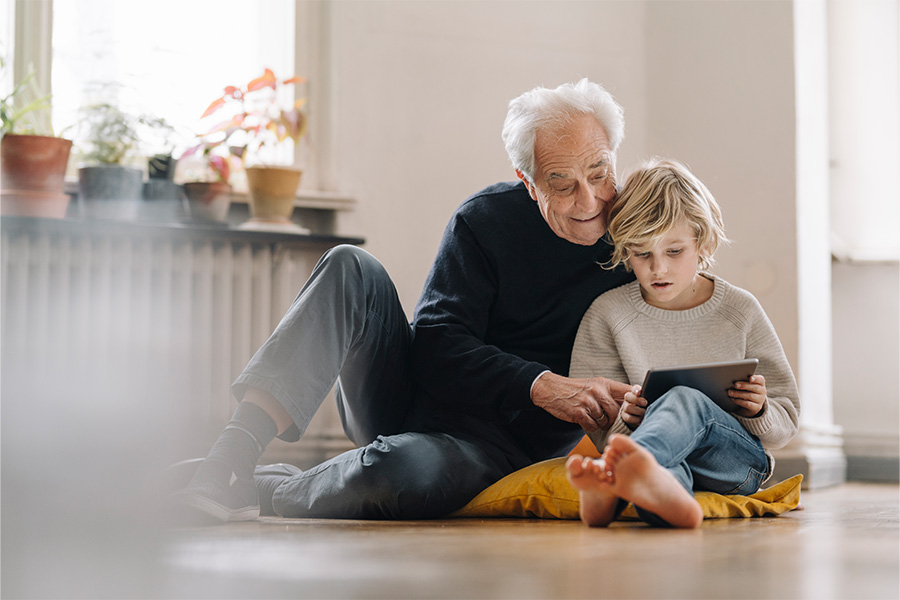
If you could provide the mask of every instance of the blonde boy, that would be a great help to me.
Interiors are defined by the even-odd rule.
[[[708,272],[715,251],[725,238],[720,208],[706,187],[680,162],[654,159],[630,175],[610,214],[609,232],[615,247],[610,268],[622,263],[635,273],[637,280],[599,296],[583,317],[573,348],[570,377],[603,377],[638,385],[649,368],[759,358],[757,373],[729,393],[739,409],[729,414],[697,390],[677,386],[649,406],[636,385],[624,403],[612,428],[592,435],[593,442],[604,453],[599,461],[574,454],[567,463],[568,479],[580,492],[582,521],[591,526],[607,526],[628,502],[634,503],[642,519],[653,524],[692,528],[700,525],[704,515],[692,492],[702,490],[726,494],[752,494],[771,474],[774,462],[768,450],[783,446],[797,433],[800,407],[795,379],[773,326],[754,296]]]

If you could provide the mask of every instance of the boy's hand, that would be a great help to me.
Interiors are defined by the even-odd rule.
[[[644,398],[638,395],[641,391],[640,386],[634,386],[631,391],[625,394],[621,413],[622,419],[631,430],[636,429],[643,419],[645,414],[648,403]]]
[[[727,392],[734,402],[741,408],[733,413],[739,416],[750,418],[758,416],[762,412],[765,407],[767,396],[767,392],[765,384],[765,378],[761,375],[755,374],[750,377],[748,381],[739,381],[734,384],[735,389],[731,389]]]

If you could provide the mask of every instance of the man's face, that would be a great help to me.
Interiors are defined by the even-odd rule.
[[[530,195],[538,204],[541,214],[555,234],[570,242],[581,245],[594,245],[606,233],[608,210],[616,196],[615,177],[615,158],[609,147],[609,140],[605,131],[592,115],[585,114],[575,119],[568,126],[539,130],[535,142],[535,180],[533,184],[525,180]]]

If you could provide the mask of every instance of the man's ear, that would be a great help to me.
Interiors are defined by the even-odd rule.
[[[537,201],[537,199],[534,191],[533,186],[523,172],[517,169],[516,174],[519,179],[522,180],[526,187],[532,200]]]

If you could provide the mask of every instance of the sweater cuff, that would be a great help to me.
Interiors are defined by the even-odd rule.
[[[762,412],[753,417],[745,417],[734,415],[745,429],[747,431],[758,438],[762,439],[777,423],[777,417],[773,414],[775,411],[770,410],[770,399],[767,399]]]
[[[545,374],[551,372],[548,368],[537,375],[532,382],[532,383],[529,390],[529,396],[531,399],[531,394],[533,393],[533,389],[538,380],[541,377]]]
[[[632,430],[624,421],[621,416],[621,411],[618,417],[609,430],[609,434],[617,433],[625,435],[630,437]]]
[[[599,452],[603,452],[608,442],[609,436],[615,433],[630,436],[632,431],[626,423],[622,419],[622,412],[621,409],[610,429],[606,430],[599,429],[592,433],[588,434],[588,436],[594,444]]]

